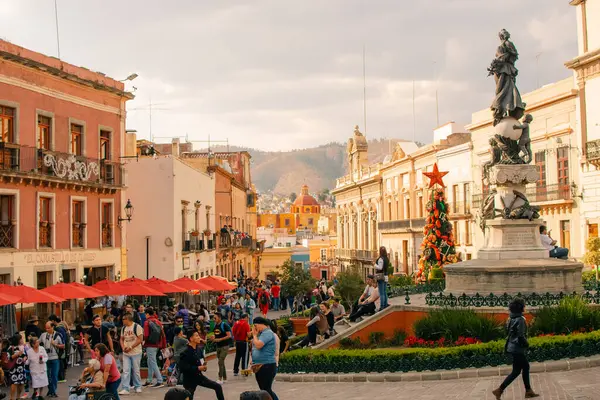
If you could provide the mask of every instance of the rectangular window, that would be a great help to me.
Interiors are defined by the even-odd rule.
[[[0,142],[9,143],[14,143],[14,125],[15,109],[7,107],[0,106]]]
[[[52,199],[48,197],[39,197],[39,234],[38,243],[39,247],[48,248],[52,247],[52,224],[51,205]]]
[[[471,221],[467,220],[466,222],[465,220],[465,244],[468,246],[472,245],[471,233],[471,229],[470,224],[471,226]]]
[[[71,154],[78,156],[83,155],[83,126],[75,124],[71,124],[71,139],[70,148]]]
[[[112,247],[113,243],[112,242],[112,230],[113,226],[112,221],[112,203],[102,203],[102,247]]]
[[[564,221],[560,221],[560,241],[559,245],[568,249],[570,249],[570,221],[568,220],[562,220]]]
[[[535,201],[546,201],[547,197],[546,176],[546,155],[545,151],[537,151],[534,157],[535,163],[538,168],[539,172],[539,178],[536,184],[536,196]]]
[[[392,205],[391,201],[389,202],[388,203],[388,220],[392,221]]]
[[[411,217],[411,209],[410,198],[406,198],[408,199],[405,199],[405,219],[410,219]]]
[[[453,185],[452,189],[453,197],[452,202],[453,200],[453,211],[454,213],[458,213],[459,207],[459,186],[457,185]]]
[[[84,219],[84,201],[72,201],[72,247],[84,247],[85,220]]]
[[[570,150],[566,147],[562,147],[557,149],[557,156],[558,178],[558,182],[561,193],[565,187],[569,190],[568,186],[569,186],[569,154],[568,151]]]
[[[101,130],[100,133],[100,159],[103,160],[110,160],[111,158],[110,149],[111,133],[108,131]]]
[[[320,256],[321,262],[326,262],[327,260],[327,249],[320,249]]]
[[[466,260],[470,260],[472,259],[472,255],[471,253],[467,253],[466,256]]]
[[[470,214],[471,208],[471,192],[470,183],[464,183],[463,190],[463,196],[465,208],[465,214]]]
[[[37,143],[38,149],[51,150],[51,134],[52,136],[51,127],[51,118],[46,116],[38,115],[38,120]]]
[[[308,225],[311,226],[314,224],[314,219],[312,218],[308,218]]]
[[[418,201],[418,216],[419,218],[423,218],[424,216],[423,211],[424,213],[424,203],[423,205],[424,200],[423,197],[417,197]]]
[[[15,247],[15,227],[14,223],[15,217],[15,195],[0,195],[0,248],[11,248]]]
[[[290,226],[290,219],[285,219],[284,224],[287,228],[288,227]]]
[[[454,221],[453,224],[454,237],[455,245],[460,245],[460,230],[459,228],[460,226],[458,221]]]

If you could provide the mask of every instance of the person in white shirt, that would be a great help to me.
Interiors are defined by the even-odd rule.
[[[357,310],[359,306],[363,304],[366,300],[372,293],[374,289],[373,285],[372,284],[374,277],[373,275],[368,275],[366,281],[366,286],[364,290],[359,299],[356,300],[352,306],[351,311],[353,312]]]
[[[551,238],[548,231],[547,232],[547,227],[542,225],[539,229],[540,229],[540,236],[542,244],[549,252],[549,255],[551,258],[568,259],[569,249],[556,246],[557,241]]]
[[[380,297],[377,285],[377,283],[371,280],[371,285],[373,286],[373,290],[371,294],[357,309],[353,311],[349,317],[349,320],[352,322],[356,321],[358,318],[368,314],[374,314],[376,311],[376,305],[375,303]]]

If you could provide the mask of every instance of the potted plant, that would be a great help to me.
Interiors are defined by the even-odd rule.
[[[203,232],[204,235],[206,236],[210,236],[211,234],[211,230],[209,229],[205,229]]]
[[[311,277],[310,273],[304,270],[304,267],[300,265],[297,266],[293,264],[291,259],[287,259],[281,267],[282,274],[282,292],[286,293],[288,297],[293,297],[295,300],[297,305],[301,304],[302,297],[314,287],[315,279]],[[306,325],[309,321],[308,317],[304,315],[303,310],[297,308],[296,312],[291,314],[290,321],[293,327],[294,332],[298,335],[307,333],[307,329]]]
[[[197,230],[193,230],[190,232],[191,236],[195,237],[199,236],[199,232]]]

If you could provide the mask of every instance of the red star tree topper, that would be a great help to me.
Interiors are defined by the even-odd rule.
[[[445,201],[445,186],[442,179],[448,172],[440,172],[436,163],[434,164],[433,171],[422,173],[430,179],[429,186],[430,192],[427,207],[428,214],[423,232],[424,236],[423,241],[421,246],[422,254],[419,260],[419,269],[416,274],[416,280],[421,282],[438,280],[442,280],[444,276],[442,270],[443,266],[457,261],[452,230],[452,225],[448,219],[449,206]]]

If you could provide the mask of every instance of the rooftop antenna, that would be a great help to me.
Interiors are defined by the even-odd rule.
[[[57,0],[54,0],[55,10],[55,23],[56,29],[57,49],[58,57],[59,61],[61,57],[60,54],[60,49],[59,30],[58,17],[57,4]]]
[[[415,142],[416,134],[416,124],[415,105],[415,81],[413,78],[412,93],[412,103],[413,123],[413,142]]]
[[[365,57],[366,49],[364,43],[363,46],[363,116],[364,132],[365,136],[367,132],[367,116],[366,95],[366,62]]]
[[[539,61],[540,57],[542,54],[542,52],[538,52],[535,57],[536,59],[536,87],[538,88],[540,87],[539,74]]]
[[[440,125],[439,115],[439,111],[438,92],[439,82],[437,74],[437,63],[434,59],[433,64],[434,62],[434,69],[435,89],[436,110],[436,126],[439,127]]]

